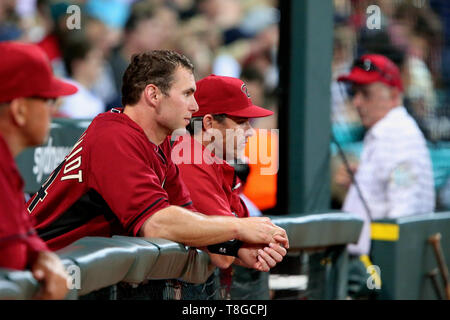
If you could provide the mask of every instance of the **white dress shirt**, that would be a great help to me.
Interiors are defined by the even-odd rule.
[[[355,178],[363,196],[369,208],[372,219],[393,218],[417,214],[428,213],[434,211],[435,201],[434,183],[431,160],[424,136],[419,129],[416,123],[402,105],[391,110],[384,118],[379,121],[367,132],[365,137],[359,166]],[[357,245],[351,244],[347,247],[349,252],[356,255],[370,254],[370,220],[364,205],[353,183],[346,197],[342,210],[360,215],[365,222]]]

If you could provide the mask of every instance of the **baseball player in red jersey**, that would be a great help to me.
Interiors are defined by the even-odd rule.
[[[247,90],[245,83],[239,79],[228,77],[211,75],[195,83],[197,87],[195,97],[200,109],[195,113],[188,128],[189,134],[183,136],[173,149],[172,158],[179,167],[180,174],[189,191],[195,207],[200,211],[212,215],[235,216],[240,218],[249,217],[248,209],[239,195],[242,186],[234,168],[229,164],[243,159],[246,140],[255,133],[249,122],[249,118],[271,116],[272,112],[254,105]],[[226,270],[221,270],[221,282],[230,294],[232,278],[232,271],[231,264],[247,267],[239,258],[216,255],[210,255],[215,264]],[[272,265],[276,264],[276,260],[270,261],[277,253],[279,261],[286,253],[286,249],[274,243],[270,246],[274,252],[271,256],[259,248],[257,259],[262,263],[265,259]]]
[[[15,42],[0,43],[0,106],[0,261],[0,268],[23,269],[30,268],[34,276],[41,284],[41,290],[36,297],[42,299],[63,299],[67,291],[67,275],[58,257],[49,251],[45,243],[38,237],[26,212],[25,200],[23,194],[23,182],[13,158],[27,147],[39,145],[44,142],[48,134],[53,99],[60,96],[72,94],[77,91],[76,87],[54,78],[48,59],[40,48],[34,45]]]
[[[235,170],[226,160],[234,162],[243,158],[246,141],[254,132],[249,122],[249,118],[271,116],[273,112],[253,105],[245,84],[241,79],[221,76],[211,75],[196,83],[197,89],[194,95],[200,109],[194,114],[188,129],[190,135],[183,136],[173,149],[172,158],[178,165],[182,179],[188,188],[195,207],[200,211],[210,215],[217,215],[243,217],[249,216],[245,203],[240,199],[239,192],[241,183],[235,172]],[[226,268],[233,262],[240,264],[240,259],[234,261],[234,257],[212,256],[222,268]],[[286,253],[286,249],[273,243],[273,247],[283,257]],[[264,250],[259,255],[265,255]],[[187,152],[187,156],[181,154]]]
[[[198,107],[194,97],[196,86],[193,74],[193,66],[186,57],[168,50],[156,50],[134,56],[124,75],[122,91],[124,109],[115,109],[96,117],[65,159],[50,176],[38,192],[28,202],[28,211],[35,218],[37,230],[52,250],[59,249],[82,237],[122,235],[164,238],[191,246],[200,247],[219,244],[211,249],[226,254],[237,255],[242,252],[243,259],[256,268],[268,270],[271,261],[257,261],[254,255],[243,249],[240,241],[265,245],[280,240],[287,248],[289,244],[285,231],[271,223],[270,219],[264,218],[235,219],[231,217],[214,217],[195,212],[189,193],[180,178],[178,169],[170,158],[171,145],[168,136],[176,129],[185,127]],[[282,261],[275,256],[276,262]]]

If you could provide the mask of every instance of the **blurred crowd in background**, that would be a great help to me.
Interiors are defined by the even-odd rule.
[[[80,89],[77,94],[61,100],[57,116],[90,119],[100,113],[121,105],[122,75],[134,53],[155,49],[172,49],[184,54],[194,63],[196,80],[211,74],[238,77],[245,81],[254,103],[275,112],[274,116],[257,120],[251,124],[256,128],[277,129],[278,100],[277,93],[278,81],[277,54],[279,42],[279,25],[280,17],[279,0],[4,0],[0,3],[0,41],[15,40],[37,43],[48,55],[56,74],[72,81]],[[355,109],[350,104],[345,86],[336,82],[338,76],[349,71],[355,58],[365,53],[379,53],[387,56],[401,68],[405,89],[405,107],[416,120],[430,144],[450,140],[450,0],[334,0],[334,45],[331,86],[331,117],[333,133],[342,144],[362,141],[364,130]],[[448,195],[440,196],[450,201],[450,168],[446,159],[450,159],[450,146],[446,146],[447,153],[432,154],[436,187],[448,185]],[[374,29],[367,28],[369,14],[366,8],[376,4],[381,10],[381,25]],[[270,204],[258,208],[263,209],[275,206],[276,174],[271,181],[270,198],[265,193],[261,198],[272,199]],[[79,8],[79,28],[68,28],[75,20],[72,4]],[[338,207],[346,191],[337,189]],[[270,182],[258,183],[258,188]]]
[[[108,109],[121,106],[121,95],[122,75],[134,53],[156,49],[172,49],[187,55],[195,66],[195,76],[198,80],[212,73],[225,76],[240,77],[246,81],[254,103],[275,111],[276,100],[273,92],[279,83],[276,62],[279,34],[278,26],[280,17],[277,0],[82,0],[74,1],[52,0],[1,0],[0,5],[0,41],[17,40],[36,43],[43,48],[48,55],[56,74],[70,80],[80,88],[79,93],[61,101],[58,116],[73,118],[92,118]],[[276,116],[262,122],[257,127],[276,128]]]
[[[1,0],[0,5],[0,41],[15,40],[37,43],[46,51],[57,75],[72,80],[80,89],[79,93],[63,101],[59,115],[74,118],[91,118],[108,109],[121,106],[120,91],[123,73],[133,53],[156,49],[172,49],[187,55],[195,65],[196,79],[200,79],[212,73],[243,78],[247,83],[254,103],[275,111],[277,103],[275,92],[278,82],[277,57],[280,15],[277,0],[17,0]],[[450,48],[450,3],[445,0],[334,0],[335,20],[332,93],[332,119],[334,124],[353,124],[358,127],[359,119],[353,108],[349,107],[345,92],[334,80],[339,75],[348,71],[354,58],[368,52],[385,54],[401,67],[405,88],[406,107],[416,119],[429,140],[440,140],[450,137],[450,121],[447,116],[450,103]],[[378,5],[381,10],[381,27],[370,30],[367,25],[369,5]],[[77,5],[80,13],[78,28],[68,28],[75,12],[70,10],[70,5]],[[257,124],[262,128],[277,128],[276,116]]]

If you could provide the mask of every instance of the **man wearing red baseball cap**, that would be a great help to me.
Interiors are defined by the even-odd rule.
[[[425,138],[414,120],[407,112],[403,105],[403,86],[400,72],[397,66],[385,56],[373,54],[367,54],[356,60],[349,74],[339,77],[337,81],[348,82],[351,87],[351,99],[352,103],[359,113],[362,123],[367,129],[358,168],[343,205],[343,211],[359,214],[365,221],[361,235],[357,245],[348,245],[348,250],[354,261],[359,262],[360,257],[366,265],[360,269],[361,287],[365,286],[364,276],[368,274],[365,269],[372,263],[368,257],[370,250],[370,222],[375,219],[391,218],[433,212],[435,203],[434,183],[430,155],[426,145]]]
[[[195,93],[195,97],[199,106],[199,111],[193,114],[194,118],[202,117],[205,123],[203,123],[203,129],[207,129],[211,128],[221,133],[217,139],[213,139],[211,146],[207,140],[203,139],[202,144],[213,148],[216,158],[232,162],[243,158],[243,154],[247,140],[254,132],[248,120],[251,118],[257,118],[271,116],[273,112],[253,104],[245,84],[242,80],[236,78],[211,75],[197,82],[197,90]],[[226,134],[226,130],[237,132],[238,128],[240,134]]]
[[[34,276],[41,284],[41,291],[35,298],[48,299],[63,299],[67,291],[67,275],[59,259],[55,254],[51,253],[43,241],[36,235],[29,217],[26,213],[25,200],[23,194],[23,182],[13,158],[26,148],[42,144],[48,136],[53,100],[60,96],[74,94],[77,88],[54,77],[48,60],[44,52],[36,45],[14,42],[2,42],[0,47],[0,189],[0,267],[21,270],[30,268]]]
[[[172,158],[179,168],[180,174],[190,193],[194,206],[201,212],[211,215],[236,216],[240,218],[249,216],[247,208],[239,195],[241,183],[230,163],[235,163],[243,159],[245,146],[249,137],[255,133],[249,122],[249,118],[254,118],[270,116],[273,112],[260,107],[253,104],[244,81],[240,79],[222,76],[210,75],[196,83],[197,90],[194,95],[199,107],[198,111],[194,114],[188,129],[190,135],[184,135],[178,145],[173,149]],[[226,269],[234,262],[239,265],[243,265],[238,258],[224,256],[210,255],[216,264]],[[281,259],[286,253],[285,249],[277,244],[271,244],[272,250],[271,254]],[[262,263],[262,257],[258,257]],[[259,253],[265,255],[265,252]]]

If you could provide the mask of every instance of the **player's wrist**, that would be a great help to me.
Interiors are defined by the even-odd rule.
[[[242,241],[235,239],[229,241],[217,244],[207,246],[208,251],[211,253],[229,256],[237,257],[239,249],[242,247],[243,243]]]
[[[245,230],[244,226],[243,219],[239,219],[235,218],[236,219],[230,219],[232,222],[232,229],[233,239],[236,239],[242,241],[245,239],[243,239]]]

